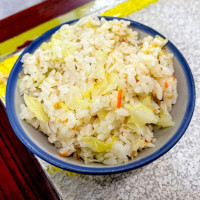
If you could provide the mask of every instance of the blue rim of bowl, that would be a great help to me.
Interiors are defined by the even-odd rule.
[[[62,24],[58,26],[51,29],[39,37],[30,44],[23,52],[19,57],[12,69],[9,76],[7,84],[6,93],[6,104],[7,114],[11,125],[14,131],[23,144],[31,151],[39,157],[47,162],[56,166],[63,169],[78,173],[85,174],[98,175],[102,175],[126,172],[141,167],[150,163],[157,159],[167,152],[178,142],[185,132],[191,120],[194,110],[196,97],[194,80],[190,69],[185,59],[178,49],[169,41],[166,46],[172,51],[174,55],[178,60],[183,70],[186,77],[188,90],[188,102],[185,114],[181,123],[181,124],[175,134],[159,149],[153,153],[146,157],[134,162],[118,166],[114,166],[108,167],[106,166],[101,168],[82,166],[77,165],[68,163],[60,160],[47,153],[44,151],[30,140],[24,131],[19,122],[19,118],[16,113],[15,108],[14,98],[16,85],[18,80],[18,75],[22,69],[22,64],[20,61],[23,55],[28,52],[32,53],[39,47],[41,43],[49,39],[52,34],[56,31],[64,24],[71,24],[79,20],[77,19]],[[131,27],[138,29],[152,36],[159,35],[164,38],[166,38],[156,31],[144,25],[134,21],[122,18],[112,17],[103,17],[107,20],[113,20],[113,19],[129,21]]]

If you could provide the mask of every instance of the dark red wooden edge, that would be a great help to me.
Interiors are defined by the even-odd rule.
[[[1,32],[0,37],[0,42],[2,42],[22,33],[36,26],[54,18],[58,16],[66,13],[91,1],[93,0],[47,0],[20,12],[17,13],[4,19],[0,20],[0,28]]]
[[[61,199],[59,195],[51,182],[47,177],[45,173],[41,167],[38,161],[35,157],[21,142],[14,133],[8,120],[4,105],[2,103],[0,99],[0,114],[1,118],[0,123],[0,195],[1,199],[26,199],[56,200]]]
[[[35,157],[21,142],[17,137],[13,131],[11,127],[6,114],[5,108],[0,99],[0,170],[0,199],[30,199],[53,200],[62,199],[59,195],[51,182],[47,177],[41,166],[38,161]],[[1,32],[0,37],[0,42],[2,42],[28,30],[34,27],[58,16],[66,13],[82,5],[91,1],[92,0],[48,0],[15,14],[0,21],[0,28]]]

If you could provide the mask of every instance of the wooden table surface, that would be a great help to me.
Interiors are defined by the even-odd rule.
[[[5,107],[1,101],[0,110],[0,179],[0,199],[13,200],[17,199],[20,200],[27,199],[25,200],[39,199],[52,200],[60,199],[59,195],[53,185],[47,177],[44,171],[41,167],[38,161],[34,156],[21,142],[17,137],[13,131],[8,120],[6,113]],[[0,42],[5,41],[36,26],[56,17],[63,14],[68,12],[87,3],[92,0],[48,0],[50,1],[45,1],[32,7],[1,20],[0,21],[0,28],[1,32],[0,37]]]
[[[21,142],[17,137],[13,131],[7,117],[5,107],[1,103],[0,110],[0,114],[1,118],[0,123],[0,199],[14,200],[15,199],[22,200],[29,199],[33,200],[42,199],[60,199],[55,189],[51,183],[46,176],[45,172],[43,170],[37,160],[34,156]]]

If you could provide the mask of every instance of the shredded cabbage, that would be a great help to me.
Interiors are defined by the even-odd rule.
[[[157,35],[156,38],[160,40],[162,42],[160,46],[161,48],[165,46],[168,42],[168,40],[163,38],[162,37]]]
[[[89,29],[90,28],[94,29],[95,27],[91,24],[90,20],[86,25]]]
[[[112,147],[113,144],[115,140],[115,136],[112,136],[112,141],[108,143],[105,143],[99,140],[95,137],[82,137],[81,141],[82,139],[82,143],[83,142],[91,147],[94,151],[99,152],[104,152]]]
[[[67,106],[63,103],[59,104],[62,105],[60,106],[66,110],[64,111],[68,111],[69,110]]]
[[[61,62],[64,61],[64,58],[67,57],[74,52],[76,48],[75,47],[73,43],[68,41],[69,42],[64,42],[61,40],[61,36],[60,33],[56,33],[56,36],[53,35],[53,36],[49,42],[43,42],[40,47],[43,50],[51,50],[51,55],[50,57],[52,61],[57,61]]]
[[[98,116],[100,120],[105,118],[108,112],[109,111],[101,110],[97,112],[97,116]]]
[[[48,123],[48,116],[45,112],[42,105],[37,99],[37,98],[32,97],[25,94],[24,95],[24,99],[25,103],[30,111],[38,117],[39,119],[40,120],[45,123]]]
[[[136,151],[140,148],[144,148],[146,145],[146,141],[145,143],[144,139],[138,138],[132,143],[132,151]]]
[[[76,98],[72,99],[67,105],[70,109],[74,110],[81,109],[87,109],[89,106],[89,102],[87,100]]]
[[[152,109],[151,96],[149,95],[143,99],[143,104],[149,108]]]
[[[102,59],[99,59],[99,63],[96,67],[96,73],[100,79],[101,78],[104,79],[105,77],[105,71],[104,64],[101,62],[103,62]]]
[[[91,163],[98,162],[102,162],[97,160],[98,159],[93,159],[82,156],[82,157],[86,163]]]
[[[73,110],[82,109],[86,109],[88,108],[90,104],[88,100],[87,99],[83,99],[81,93],[80,89],[77,87],[75,86],[71,88],[70,91],[69,90],[66,97],[66,101],[67,107],[68,107]]]
[[[111,74],[106,74],[105,79],[103,80],[99,83],[95,84],[93,89],[92,92],[93,95],[100,94],[98,95],[103,95],[117,88],[119,80],[119,78],[117,74],[113,72],[109,73]]]
[[[130,115],[129,122],[135,124],[142,126],[143,126],[147,123],[154,123],[154,124],[158,122],[158,117],[154,114],[153,110],[141,103],[137,103],[139,104],[131,105],[126,105],[126,107],[129,111],[131,116]]]
[[[22,80],[22,78],[19,78],[18,83],[17,81],[17,86],[19,86],[21,84]]]
[[[99,94],[102,88],[105,88],[107,83],[107,79],[106,78],[99,83],[94,84],[94,86],[92,90],[92,96]]]
[[[132,122],[130,116],[127,123],[127,127],[131,129],[134,133],[136,133],[141,136],[142,135],[143,135],[145,130],[145,126],[140,126],[142,125],[135,124]]]
[[[90,99],[91,95],[91,90],[86,90],[86,91],[82,93],[82,97],[85,98]]]
[[[107,53],[105,51],[99,50],[94,53],[94,54],[97,61],[98,61],[96,67],[96,71],[95,69],[96,73],[98,79],[99,78],[104,79],[105,77],[105,66],[104,68],[106,60],[107,56],[106,57]]]
[[[40,80],[42,81],[39,81],[36,87],[38,87],[43,83],[44,79]]]
[[[54,108],[57,109],[59,109],[62,108],[66,110],[64,111],[68,111],[69,110],[67,106],[63,103],[58,102],[54,104]]]
[[[163,102],[161,105],[160,113],[159,115],[159,119],[157,123],[155,124],[162,127],[164,128],[167,127],[174,126],[175,123],[172,121],[172,117],[171,116],[167,110],[167,105]]]
[[[107,75],[107,84],[106,88],[102,88],[101,93],[101,94],[105,94],[112,90],[116,89],[118,85],[119,79],[118,75],[115,73],[111,72],[111,73]]]

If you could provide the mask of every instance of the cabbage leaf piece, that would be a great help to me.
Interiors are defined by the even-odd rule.
[[[168,40],[164,38],[160,37],[162,36],[157,35],[156,38],[160,40],[161,42],[160,46],[161,48],[165,46],[168,42]]]
[[[57,61],[64,62],[64,59],[73,53],[76,49],[75,45],[72,42],[66,41],[63,42],[62,38],[60,33],[59,32],[55,34],[54,34],[52,38],[47,42],[43,42],[40,47],[43,51],[49,50],[51,53],[50,59],[53,61]]]
[[[112,147],[113,144],[115,140],[115,136],[112,136],[112,141],[108,143],[105,143],[99,140],[95,137],[82,137],[82,142],[90,146],[94,151],[99,153],[100,152],[104,152]]]
[[[105,79],[104,79],[99,83],[95,84],[93,90],[92,89],[92,94],[94,95],[98,94],[99,95],[103,95],[117,88],[119,80],[119,78],[117,74],[113,72],[110,73],[105,75]]]
[[[83,99],[77,98],[75,98],[71,100],[67,105],[70,109],[74,110],[81,109],[88,109],[89,105],[88,101]]]
[[[62,108],[65,108],[63,109],[67,112],[69,110],[67,106],[63,103],[60,104]]]
[[[155,124],[164,128],[167,127],[174,126],[175,123],[172,121],[172,118],[170,114],[167,110],[167,106],[164,102],[163,104],[162,102],[159,116],[159,119],[157,123]]]
[[[104,88],[102,88],[100,93],[103,94],[105,94],[117,88],[119,80],[119,78],[117,74],[115,73],[111,73],[107,75],[107,86]]]
[[[153,110],[141,103],[138,103],[134,105],[126,105],[126,107],[129,111],[130,113],[129,123],[132,123],[138,125],[143,126],[148,123],[154,123],[154,124],[158,122],[158,117],[154,114]]]
[[[45,112],[41,103],[41,102],[38,101],[37,98],[32,97],[25,94],[24,95],[24,99],[25,103],[30,111],[41,121],[45,123],[48,123],[49,119],[48,120],[48,116]]]
[[[66,103],[67,107],[73,110],[82,109],[87,109],[89,106],[90,105],[88,100],[87,99],[83,99],[82,94],[81,96],[81,92],[79,88],[75,86],[73,86],[67,94],[66,99]]]
[[[143,104],[149,108],[152,109],[151,96],[149,95],[143,99]]]
[[[102,119],[106,119],[105,118],[108,113],[109,112],[105,110],[101,110],[97,112],[97,116],[98,116],[100,120]]]

